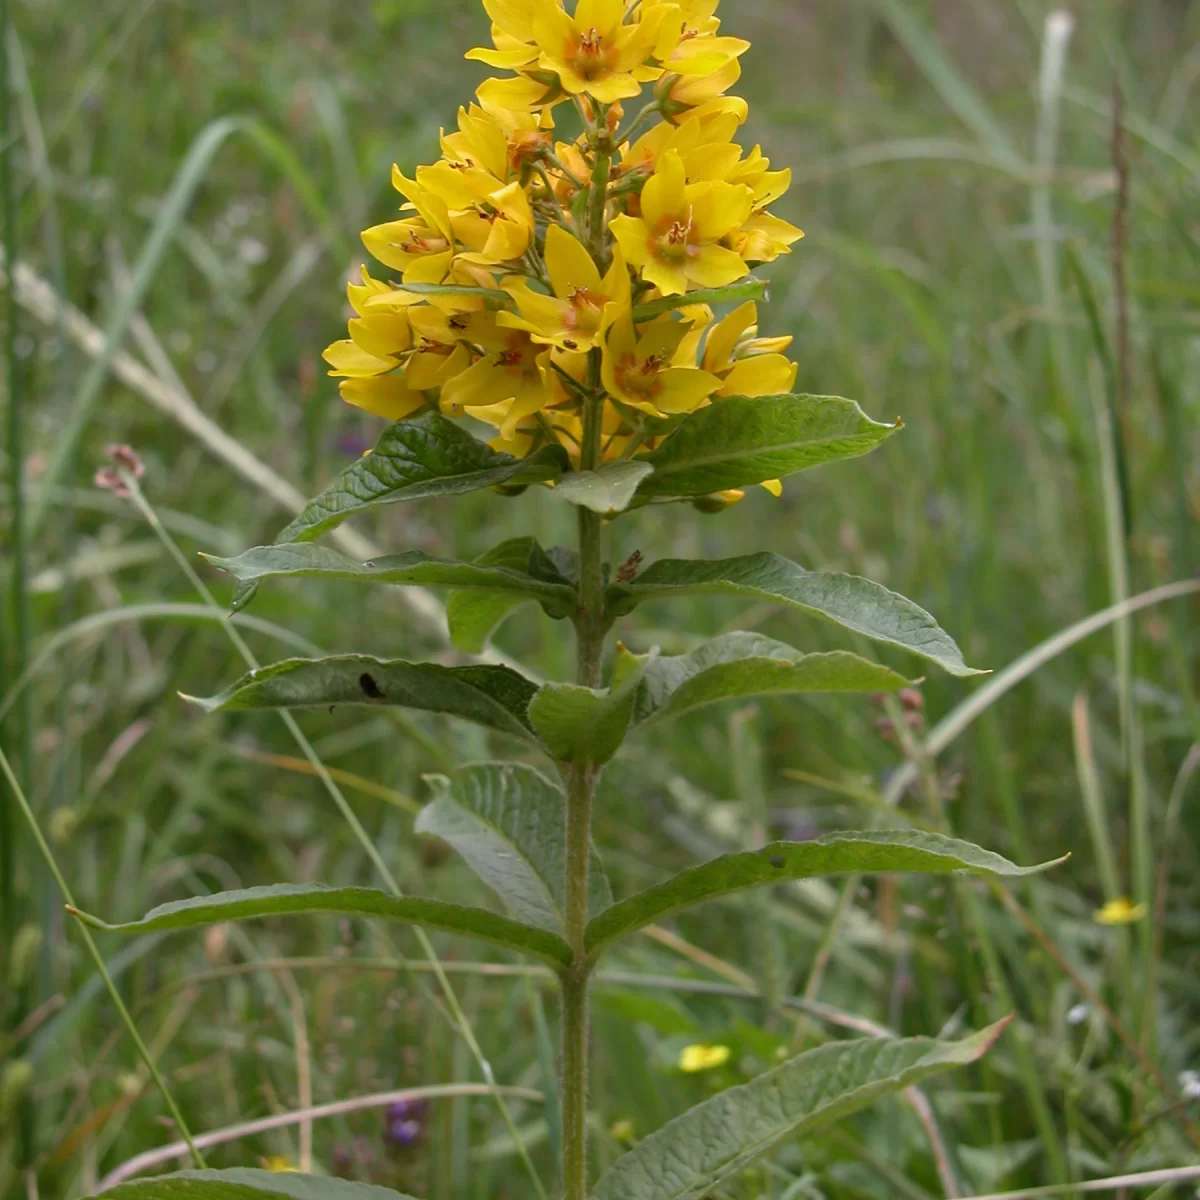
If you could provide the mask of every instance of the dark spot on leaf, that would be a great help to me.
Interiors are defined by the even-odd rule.
[[[374,569],[376,565],[374,561],[367,561],[362,564],[365,569]]]
[[[776,869],[781,869],[785,867],[786,861],[782,855],[775,855],[770,858],[769,862],[772,867]]]
[[[372,675],[368,673],[363,673],[359,678],[359,686],[361,690],[369,699],[376,700],[380,700],[384,699],[384,695]]]

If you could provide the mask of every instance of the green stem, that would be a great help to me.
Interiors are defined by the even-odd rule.
[[[589,1051],[589,968],[584,947],[584,934],[588,917],[588,886],[591,810],[597,773],[592,768],[581,766],[571,769],[568,780],[566,933],[575,951],[575,963],[562,975],[562,1145],[565,1200],[586,1200],[588,1179],[587,1160],[587,1118]]]
[[[591,763],[562,764],[567,790],[566,937],[574,952],[573,965],[562,973],[562,1140],[564,1200],[586,1200],[588,1185],[587,1112],[588,1096],[589,1034],[588,993],[591,973],[585,943],[588,909],[592,809],[599,772]],[[602,521],[600,515],[582,506],[578,510],[580,570],[579,609],[575,619],[577,638],[577,683],[595,689],[601,685],[605,633]],[[591,136],[595,156],[588,210],[589,253],[602,271],[608,258],[605,223],[608,185],[613,149],[610,136],[602,127]],[[601,351],[595,348],[589,354],[587,395],[583,400],[583,421],[579,470],[595,470],[601,459],[602,423],[605,400],[601,382]]]
[[[564,1200],[585,1200],[587,1193],[587,1116],[589,1039],[588,994],[590,970],[584,941],[588,915],[591,814],[598,772],[591,764],[581,763],[564,767],[567,786],[566,936],[575,953],[575,961],[562,977],[563,1080],[562,1093]],[[603,603],[602,525],[600,515],[579,507],[580,607],[576,618],[578,671],[578,684],[593,688],[600,686],[605,630]],[[581,469],[593,469],[599,457],[602,399],[590,398],[585,403],[584,433],[581,451]],[[591,373],[598,376],[598,362],[591,363]]]

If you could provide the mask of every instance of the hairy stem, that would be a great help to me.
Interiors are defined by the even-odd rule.
[[[591,807],[595,784],[595,770],[582,766],[571,769],[569,776],[567,846],[567,936],[575,950],[575,961],[562,977],[562,1134],[564,1200],[585,1200],[587,1193],[587,1119],[589,1048],[589,970],[583,945],[588,912],[588,883]]]
[[[567,788],[566,937],[574,952],[573,964],[562,975],[562,1139],[564,1200],[586,1200],[588,1180],[587,1127],[589,1040],[588,994],[590,975],[585,943],[588,909],[592,806],[599,771],[588,762],[562,765]],[[600,515],[582,506],[578,510],[579,542],[579,607],[575,620],[577,639],[577,681],[582,687],[600,687],[605,634],[602,522]],[[593,136],[594,164],[588,213],[588,248],[598,267],[603,270],[608,252],[605,218],[612,153],[611,136],[602,128]],[[604,399],[601,380],[602,351],[597,348],[590,351],[579,464],[580,471],[593,470],[600,464]]]

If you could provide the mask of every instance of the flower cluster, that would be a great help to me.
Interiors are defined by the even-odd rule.
[[[492,446],[521,456],[556,441],[578,462],[587,402],[601,398],[601,458],[607,462],[652,449],[679,417],[731,395],[760,396],[790,391],[798,368],[783,355],[791,339],[759,337],[753,298],[718,320],[703,294],[746,281],[753,266],[785,254],[803,233],[767,210],[789,188],[790,171],[773,171],[757,145],[748,154],[734,140],[748,112],[744,101],[729,95],[749,43],[720,33],[716,0],[576,0],[571,14],[560,0],[483,0],[492,22],[493,47],[470,50],[468,57],[512,74],[483,82],[474,105],[459,111],[457,129],[441,136],[442,159],[406,177],[397,167],[392,182],[404,200],[399,219],[367,229],[362,238],[371,255],[400,278],[385,282],[366,271],[349,286],[349,336],[324,354],[347,402],[394,421],[434,408],[449,416],[468,415],[496,429]],[[627,123],[624,106],[646,91],[648,103]],[[555,116],[580,132],[574,138],[557,136]]]

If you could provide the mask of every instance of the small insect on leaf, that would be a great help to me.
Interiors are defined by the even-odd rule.
[[[364,695],[373,700],[381,700],[385,698],[384,694],[371,674],[364,672],[359,678],[359,685]]]
[[[782,869],[786,864],[786,859],[782,856],[777,855],[771,857],[769,860],[771,866],[776,869]]]

